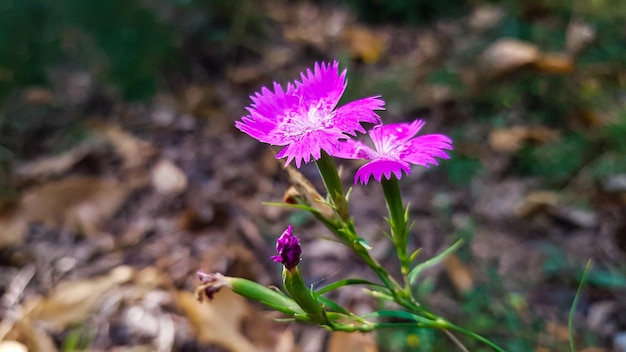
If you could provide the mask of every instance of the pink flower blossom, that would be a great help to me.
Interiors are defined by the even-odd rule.
[[[244,116],[234,124],[241,131],[262,142],[278,146],[285,146],[276,156],[277,160],[286,156],[286,166],[295,159],[296,167],[300,167],[302,161],[306,163],[320,158],[322,149],[331,156],[339,149],[339,141],[350,138],[345,134],[355,135],[356,132],[366,133],[360,123],[380,123],[380,118],[373,110],[384,110],[384,101],[377,96],[357,100],[335,108],[346,87],[346,69],[339,74],[339,64],[335,60],[332,64],[316,63],[313,70],[308,69],[302,73],[299,81],[288,83],[285,90],[280,84],[274,82],[274,92],[265,87],[251,97],[252,103],[247,109],[249,115]]]
[[[432,165],[438,165],[438,161],[434,158],[449,159],[445,150],[452,150],[452,140],[446,136],[439,134],[431,134],[414,137],[425,124],[424,120],[416,120],[411,123],[402,123],[386,125],[378,125],[372,128],[368,134],[374,145],[374,150],[360,141],[350,140],[342,141],[340,151],[333,155],[337,157],[349,159],[365,159],[370,161],[357,170],[354,179],[355,185],[358,181],[366,185],[372,175],[377,182],[381,182],[383,174],[386,179],[390,179],[392,172],[397,179],[401,179],[403,170],[406,174],[411,174],[410,164],[420,165],[428,168]]]

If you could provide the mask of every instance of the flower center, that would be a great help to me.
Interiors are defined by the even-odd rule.
[[[298,138],[319,130],[325,129],[330,127],[333,116],[333,112],[329,112],[324,109],[320,109],[319,103],[318,105],[310,106],[308,110],[304,111],[291,111],[286,115],[285,120],[282,124],[282,129],[285,136],[294,137]]]
[[[398,143],[396,135],[382,135],[382,131],[379,130],[377,137],[375,141],[375,145],[379,158],[392,159],[397,159],[399,154],[404,147],[402,143]]]

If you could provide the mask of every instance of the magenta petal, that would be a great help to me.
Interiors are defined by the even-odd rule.
[[[370,132],[370,136],[372,139],[381,140],[385,139],[390,140],[397,144],[403,143],[409,140],[417,134],[426,123],[422,120],[417,119],[411,123],[399,123],[395,124],[383,125],[376,129],[372,129]]]
[[[342,95],[346,87],[346,69],[339,75],[339,65],[337,61],[333,61],[333,63],[316,63],[313,70],[307,69],[305,73],[301,73],[301,81],[295,81],[297,93],[301,100],[301,104],[305,106],[316,105],[320,110],[331,111],[334,109]]]
[[[368,123],[377,124],[381,123],[381,119],[373,110],[384,110],[384,101],[378,97],[369,97],[349,103],[337,109],[336,114],[335,126],[344,131],[353,131],[348,133],[354,134],[355,131],[365,133],[364,129],[361,125],[361,123]]]
[[[286,115],[295,108],[298,102],[298,97],[294,95],[294,87],[290,82],[285,92],[278,83],[274,83],[274,93],[264,86],[261,90],[261,93],[257,93],[251,97],[253,104],[247,108],[249,115],[242,117],[242,120],[235,122],[235,126],[243,132],[260,141],[272,144],[278,142],[276,137],[271,134],[276,129],[279,122],[277,117]]]
[[[321,151],[323,150],[330,155],[332,155],[339,149],[339,139],[347,138],[348,137],[338,131],[330,130],[324,130],[322,131],[314,131],[305,135],[300,139],[289,144],[278,153],[276,155],[276,160],[287,156],[286,165],[287,165],[293,160],[295,160],[297,169],[301,166],[303,160],[305,164],[310,162],[312,156],[314,161],[321,157]]]
[[[344,141],[341,141],[339,145],[339,149],[332,154],[332,156],[340,158],[349,159],[363,159],[370,160],[375,159],[377,155],[375,151],[360,141],[356,141],[352,139],[348,139]]]
[[[409,164],[407,163],[385,159],[380,159],[369,162],[360,168],[357,171],[354,178],[354,185],[358,182],[362,184],[367,184],[371,175],[377,182],[381,182],[383,175],[384,175],[386,179],[390,179],[392,172],[397,179],[401,179],[403,170],[407,174],[411,174],[411,170]]]
[[[438,134],[428,135],[420,136],[412,140],[408,144],[406,153],[403,157],[403,160],[415,164],[427,167],[431,165],[438,165],[438,161],[434,158],[449,159],[449,157],[445,150],[452,150],[451,140],[447,136]]]

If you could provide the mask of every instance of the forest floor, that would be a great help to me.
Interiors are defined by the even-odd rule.
[[[568,349],[568,315],[587,260],[594,264],[573,316],[578,351],[623,351],[626,337],[626,253],[626,174],[611,175],[599,183],[590,181],[583,167],[568,175],[564,182],[547,185],[543,178],[514,172],[522,148],[562,140],[566,127],[529,122],[523,110],[508,106],[505,126],[475,115],[474,102],[517,75],[574,75],[575,45],[589,45],[581,31],[593,37],[593,30],[582,23],[567,33],[569,46],[560,53],[545,53],[532,43],[504,38],[485,39],[485,34],[507,15],[503,7],[477,6],[469,15],[420,27],[360,24],[348,9],[320,7],[306,2],[287,2],[264,10],[271,40],[251,42],[244,29],[213,53],[210,48],[191,48],[188,72],[198,73],[192,80],[164,72],[164,86],[147,102],[126,102],[96,83],[88,72],[72,70],[60,73],[51,87],[26,87],[12,103],[15,116],[42,115],[55,123],[9,136],[2,142],[17,152],[10,177],[11,191],[2,203],[0,217],[0,351],[73,351],[407,351],[417,336],[424,351],[451,348],[444,334],[407,331],[374,335],[331,333],[314,327],[274,322],[276,315],[224,289],[211,302],[198,303],[194,297],[198,270],[248,278],[266,285],[280,286],[280,265],[272,262],[275,238],[291,223],[303,241],[302,273],[315,288],[346,277],[376,278],[345,248],[324,239],[329,233],[307,213],[263,204],[281,201],[289,186],[282,161],[275,161],[275,151],[235,129],[234,122],[246,113],[250,95],[275,81],[285,84],[319,60],[339,59],[350,78],[344,100],[381,94],[388,104],[381,116],[386,123],[426,119],[425,133],[451,134],[455,141],[454,157],[431,169],[416,169],[400,185],[414,223],[410,247],[423,249],[420,258],[425,261],[461,237],[466,241],[463,248],[426,274],[417,291],[426,305],[445,318],[488,336],[510,351],[562,351]],[[352,187],[351,208],[359,234],[373,247],[372,254],[391,269],[397,263],[385,235],[383,191],[374,183]],[[342,289],[334,298],[359,313],[375,310],[379,303],[356,289]],[[359,162],[341,161],[343,183],[348,188]],[[323,186],[312,164],[299,169],[320,191]],[[567,115],[569,125],[598,123],[586,113]],[[473,350],[482,350],[471,342],[462,340]]]

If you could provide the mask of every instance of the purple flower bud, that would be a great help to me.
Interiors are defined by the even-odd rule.
[[[276,247],[277,253],[279,254],[271,257],[275,262],[280,262],[289,270],[297,266],[301,259],[300,258],[302,251],[298,238],[292,234],[292,227],[290,224],[288,227],[281,235],[277,240]]]

